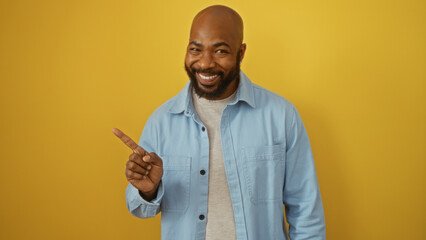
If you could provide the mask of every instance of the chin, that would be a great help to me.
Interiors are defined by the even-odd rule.
[[[199,81],[197,81],[199,88],[200,88],[205,91],[208,92],[214,92],[218,87],[218,83],[217,83],[213,85],[205,85],[203,84]]]

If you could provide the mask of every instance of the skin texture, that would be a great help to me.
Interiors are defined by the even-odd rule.
[[[240,63],[244,57],[246,45],[242,43],[243,39],[243,23],[241,17],[233,10],[225,6],[215,5],[205,9],[196,15],[193,21],[190,34],[189,42],[185,59],[185,68],[192,82],[194,89],[199,96],[213,100],[226,98],[233,94],[237,89],[239,82],[239,70]],[[159,184],[163,175],[163,163],[161,158],[154,153],[149,153],[139,146],[129,137],[117,128],[113,128],[113,133],[133,151],[126,164],[125,174],[128,181],[138,190],[140,194],[145,200],[150,201],[156,197]],[[204,77],[217,76],[209,80],[203,80],[200,76],[200,72]]]
[[[185,59],[185,68],[191,80],[193,88],[199,96],[212,100],[223,99],[233,94],[238,87],[239,79],[239,63],[243,60],[246,48],[246,44],[242,44],[243,38],[243,23],[241,17],[233,10],[225,6],[216,5],[207,8],[198,13],[194,19],[191,27],[190,36]],[[213,79],[208,81],[201,78],[200,74],[206,77],[217,76]]]

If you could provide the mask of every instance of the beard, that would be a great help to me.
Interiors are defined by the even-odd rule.
[[[239,72],[240,74],[240,52],[238,52],[235,65],[225,77],[224,71],[215,71],[207,69],[203,70],[192,67],[188,67],[185,63],[185,69],[190,79],[192,88],[198,96],[208,99],[216,99],[220,98],[230,85],[233,81],[237,81],[238,86],[240,78]],[[202,89],[199,85],[198,81],[195,75],[197,73],[203,73],[211,75],[218,75],[220,78],[217,87],[214,85],[212,86],[202,85],[209,90]]]

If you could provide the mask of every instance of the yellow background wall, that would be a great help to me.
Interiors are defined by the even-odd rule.
[[[133,217],[127,212],[124,195],[127,182],[124,175],[125,163],[130,152],[110,131],[117,126],[137,141],[148,117],[159,105],[179,92],[188,79],[182,66],[192,17],[202,8],[215,3],[226,4],[236,9],[245,21],[247,52],[242,68],[253,81],[285,97],[296,105],[305,123],[312,143],[325,210],[328,240],[369,239],[426,239],[426,177],[426,2],[421,0],[299,1],[167,1],[12,1],[0,0],[0,134],[0,239],[160,239],[160,218],[141,220]]]

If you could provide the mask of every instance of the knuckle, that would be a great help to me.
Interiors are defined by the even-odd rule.
[[[148,164],[149,163],[147,163],[144,161],[142,159],[139,165],[143,168],[146,168]]]
[[[134,169],[135,167],[135,163],[131,161],[128,161],[127,167],[130,169]]]
[[[158,159],[156,160],[161,160],[161,159],[157,154],[153,152],[152,155],[153,153],[154,158]]]
[[[152,153],[153,155],[153,157],[156,161],[161,162],[162,162],[162,160],[156,153]]]

